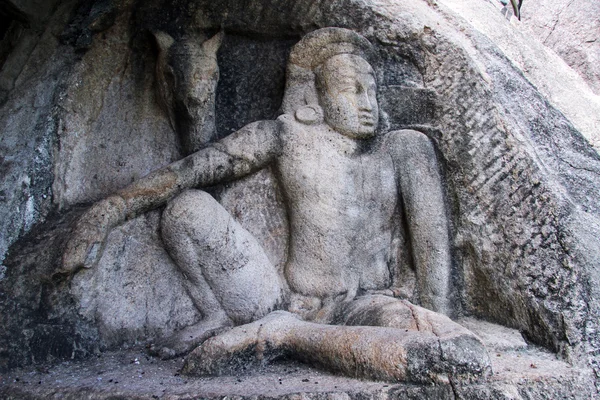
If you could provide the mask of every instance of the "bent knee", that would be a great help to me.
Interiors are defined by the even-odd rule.
[[[230,216],[227,212],[212,196],[205,192],[200,190],[187,190],[179,195],[169,202],[163,213],[161,223],[161,228],[163,234],[173,230],[181,232],[189,231],[191,228],[198,233],[204,230],[207,234],[221,220],[225,220]]]
[[[183,192],[170,201],[165,209],[164,217],[169,218],[175,218],[177,219],[194,213],[201,212],[201,210],[214,207],[214,203],[218,204],[214,198],[206,192],[199,190],[188,190]]]

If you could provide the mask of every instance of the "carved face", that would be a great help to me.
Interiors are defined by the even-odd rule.
[[[317,79],[316,81],[320,104],[324,111],[325,122],[333,129],[342,134],[355,139],[366,139],[374,136],[378,124],[379,112],[376,96],[376,84],[372,67],[363,59],[355,55],[343,54],[328,59],[316,72]]]
[[[172,125],[179,133],[185,153],[190,153],[199,149],[213,138],[215,129],[214,102],[219,73],[216,57],[216,53],[221,43],[222,35],[219,34],[209,40],[203,41],[190,39],[177,42],[164,33],[155,34],[160,50],[160,54],[157,66],[158,83],[161,101],[168,113]]]
[[[171,73],[172,79],[170,83],[173,94],[174,106],[178,107],[182,107],[185,112],[193,116],[198,114],[206,104],[207,100],[214,94],[219,75],[219,70],[214,55],[207,54],[202,47],[192,46],[188,43],[184,43],[170,51],[167,68],[167,74]]]

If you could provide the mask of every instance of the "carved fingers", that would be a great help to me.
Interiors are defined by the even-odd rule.
[[[82,268],[90,268],[96,265],[100,258],[105,245],[106,238],[114,226],[125,220],[125,201],[120,197],[116,196],[112,196],[95,204],[82,215],[76,224],[71,237],[68,242],[63,256],[62,265],[62,272],[73,273]]]

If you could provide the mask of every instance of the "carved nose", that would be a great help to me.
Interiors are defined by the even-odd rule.
[[[189,91],[186,96],[186,102],[188,107],[201,107],[206,105],[208,101],[212,99],[214,93],[208,88],[201,86]]]
[[[208,85],[203,83],[198,83],[187,91],[186,100],[189,106],[201,106],[205,104],[209,100],[213,98],[215,93],[215,87],[212,85]]]
[[[373,109],[373,105],[367,94],[365,94],[360,96],[359,101],[359,107],[361,110],[368,111],[372,111]]]

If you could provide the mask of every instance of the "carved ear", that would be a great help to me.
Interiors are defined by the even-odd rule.
[[[307,105],[319,105],[319,99],[316,87],[315,85],[307,85],[307,86],[304,93],[304,99]]]
[[[152,32],[156,42],[159,52],[156,65],[156,73],[157,83],[156,87],[158,96],[157,97],[158,102],[161,107],[167,113],[171,127],[176,131],[176,121],[173,106],[173,99],[174,81],[168,79],[167,71],[170,69],[167,62],[167,56],[169,48],[175,43],[174,39],[166,33],[161,31]]]
[[[175,40],[168,34],[164,32],[160,31],[154,31],[152,33],[154,37],[160,53],[166,53],[171,46],[175,43]]]
[[[215,57],[217,52],[221,45],[224,37],[224,32],[222,29],[220,32],[215,35],[211,38],[205,41],[202,45],[202,47],[206,53]]]

